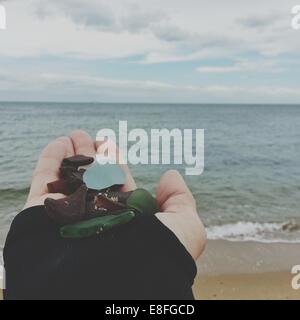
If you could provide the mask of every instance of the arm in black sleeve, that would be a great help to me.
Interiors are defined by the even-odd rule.
[[[6,289],[4,293],[5,299],[194,299],[191,288],[196,274],[196,267],[192,258],[174,234],[154,216],[146,215],[139,215],[129,223],[92,238],[77,240],[60,238],[59,229],[48,217],[43,206],[38,206],[26,210],[20,213],[14,220],[7,238],[4,250],[4,261],[6,272]]]

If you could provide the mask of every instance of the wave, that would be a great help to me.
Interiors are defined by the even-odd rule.
[[[243,221],[221,225],[211,226],[207,228],[208,239],[215,240],[242,241],[251,241],[269,243],[274,243],[278,242],[285,243],[300,243],[300,224],[293,220],[282,223],[274,223],[276,222],[269,223],[247,222]]]
[[[0,189],[0,199],[3,199],[15,197],[27,195],[29,191],[29,187],[24,188],[16,189],[18,188],[12,188]]]

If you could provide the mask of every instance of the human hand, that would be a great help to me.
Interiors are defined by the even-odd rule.
[[[157,218],[174,233],[182,244],[183,244],[194,260],[197,260],[205,248],[206,240],[206,232],[202,222],[197,212],[196,203],[194,198],[179,172],[174,170],[169,170],[161,178],[156,191],[156,196],[161,212],[156,214]]]
[[[195,260],[198,258],[204,249],[206,241],[206,232],[197,212],[195,201],[191,193],[180,174],[177,171],[171,170],[164,174],[159,183],[156,193],[161,212],[156,213],[157,218],[176,235],[179,240]],[[64,158],[73,156],[79,154],[95,157],[95,155],[101,153],[101,143],[94,143],[91,137],[83,131],[77,130],[68,137],[61,137],[50,143],[42,152],[35,170],[33,176],[30,192],[24,209],[38,205],[43,205],[46,198],[60,199],[66,196],[64,194],[54,193],[52,194],[48,192],[47,184],[59,178],[59,169]],[[121,191],[130,191],[136,189],[136,185],[127,165],[121,165],[126,177],[126,182]],[[116,153],[120,151],[115,147]]]
[[[46,198],[58,199],[66,197],[66,195],[58,193],[49,193],[47,186],[47,184],[56,180],[59,179],[59,171],[63,159],[69,157],[80,154],[87,156],[95,157],[97,150],[97,146],[89,135],[85,132],[80,130],[76,130],[68,137],[61,137],[48,144],[42,152],[39,158],[38,163],[34,171],[30,191],[24,209],[35,206],[43,205]],[[126,177],[126,183],[122,189],[123,192],[136,189],[136,186],[127,166],[121,165]]]
[[[40,156],[35,170],[33,174],[30,190],[24,209],[29,208],[34,206],[43,205],[46,198],[59,199],[65,197],[65,195],[57,193],[49,193],[47,186],[47,184],[54,181],[58,179],[59,170],[61,163],[64,158],[74,156],[74,149],[71,137],[61,137],[51,142],[45,147]]]
[[[176,235],[180,242],[182,243],[195,261],[200,256],[204,249],[206,242],[206,231],[197,212],[196,203],[191,193],[180,174],[174,170],[168,170],[162,177],[156,191],[156,198],[161,211],[161,212],[156,213],[157,218]],[[136,189],[135,183],[127,166],[125,165],[121,165],[126,174],[126,183],[123,191],[128,191]],[[106,142],[113,154],[115,151],[117,158],[122,156],[116,145],[112,141]],[[101,148],[102,143],[97,142],[98,154],[101,154]]]

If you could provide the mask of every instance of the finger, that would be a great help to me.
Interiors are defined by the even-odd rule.
[[[78,155],[83,155],[93,157],[95,156],[96,151],[93,140],[92,139],[89,134],[88,135],[85,131],[79,130],[75,130],[70,136],[71,139],[73,144],[75,154]]]
[[[171,212],[178,212],[178,208],[185,207],[189,207],[193,209],[196,209],[195,201],[190,191],[182,177],[178,171],[172,170],[168,170],[162,177],[157,188],[156,193],[157,200],[161,210]]]
[[[29,198],[36,197],[40,196],[48,192],[47,185],[50,182],[57,180],[59,175],[59,169],[61,165],[62,160],[67,157],[73,156],[74,154],[73,146],[70,138],[66,137],[60,137],[47,145],[45,149],[42,152],[38,161],[38,163],[33,175],[33,178],[30,191]]]
[[[121,167],[125,175],[125,184],[122,186],[121,191],[124,192],[135,190],[137,187],[135,182],[127,165],[122,163],[124,163],[120,149],[118,147],[113,141],[109,140],[103,138],[103,141],[97,141],[96,144],[97,151],[97,155],[104,155],[105,149],[109,149],[109,155],[117,160],[118,165]],[[104,149],[103,147],[102,149],[104,143],[106,144]]]

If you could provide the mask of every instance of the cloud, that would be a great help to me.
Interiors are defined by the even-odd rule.
[[[212,85],[203,85],[175,84],[167,82],[147,80],[122,80],[104,77],[96,77],[92,75],[48,73],[27,75],[20,73],[13,74],[6,72],[0,72],[0,94],[9,96],[10,90],[16,90],[23,95],[34,92],[36,97],[42,95],[46,92],[54,97],[63,97],[67,101],[76,98],[77,100],[90,101],[92,98],[97,101],[119,101],[123,102],[129,100],[139,102],[146,97],[148,102],[171,101],[202,102],[213,98],[215,102],[231,102],[252,101],[257,102],[253,97],[273,102],[286,101],[300,100],[300,86],[271,86],[220,85],[216,84]]]
[[[12,96],[26,92],[34,98],[37,91],[46,97],[60,93],[70,97],[80,95],[87,98],[93,96],[98,99],[99,92],[111,95],[111,99],[119,93],[118,100],[130,93],[131,97],[145,96],[143,100],[160,98],[193,100],[206,99],[214,101],[230,99],[237,101],[242,97],[248,100],[269,98],[274,100],[274,91],[282,98],[298,100],[294,85],[298,66],[300,47],[299,34],[290,27],[290,8],[294,5],[293,0],[275,0],[271,2],[255,0],[248,2],[237,0],[220,1],[190,0],[183,1],[177,0],[110,0],[51,0],[7,0],[5,6],[7,10],[8,26],[6,31],[0,33],[1,99],[9,91]],[[280,78],[272,75],[282,71]],[[239,77],[228,77],[229,74],[238,74]],[[208,73],[218,77],[205,77]],[[242,83],[234,82],[239,78]],[[70,74],[71,70],[78,75]],[[269,93],[263,95],[263,90]]]
[[[165,21],[168,21],[168,17],[165,12],[158,9],[147,10],[143,10],[139,5],[135,4],[130,4],[125,11],[125,14],[121,15],[120,20],[120,25],[122,30],[127,30],[134,33],[139,32],[147,31]]]
[[[153,26],[151,31],[160,39],[169,42],[180,42],[185,41],[191,38],[191,34],[188,32],[174,25],[167,24],[165,25],[161,25]]]
[[[35,12],[39,18],[44,19],[51,18],[57,16],[65,16],[72,20],[75,24],[79,24],[97,28],[101,30],[105,30],[113,28],[116,24],[115,18],[112,10],[106,5],[100,1],[96,1],[92,0],[87,2],[76,0],[63,0],[59,1],[55,0],[49,1],[41,0],[35,3]]]
[[[116,1],[106,2],[108,1],[91,0],[84,2],[80,0],[52,0],[51,2],[44,0],[42,2],[39,0],[36,4],[35,10],[40,18],[44,18],[54,16],[66,16],[76,25],[80,25],[102,31],[117,33],[130,33],[134,34],[139,33],[152,35],[160,41],[165,42],[170,44],[170,51],[177,51],[180,55],[193,54],[197,51],[207,48],[218,48],[230,46],[232,47],[237,45],[241,46],[242,41],[233,37],[211,33],[201,33],[176,24],[168,14],[164,10],[153,7],[145,9],[136,3],[132,3]]]
[[[110,1],[96,0],[83,1],[79,0],[54,0],[50,1],[44,0],[40,0],[35,3],[35,11],[38,17],[44,19],[55,16],[66,16],[75,24],[93,28],[101,31],[118,32],[116,33],[127,32],[137,33],[147,31],[154,24],[162,21],[167,20],[167,16],[158,9],[144,10],[136,3],[121,3],[114,0]]]
[[[255,29],[261,29],[273,27],[278,22],[286,17],[282,12],[273,12],[269,13],[263,14],[260,13],[253,15],[237,19],[237,23],[242,26],[246,28]]]
[[[173,85],[166,83],[155,81],[124,80],[112,79],[108,78],[91,76],[87,75],[73,75],[51,74],[43,74],[40,76],[40,80],[48,85],[53,86],[62,86],[66,88],[71,90],[81,88],[81,90],[85,88],[93,90],[96,89],[101,90],[105,89],[114,90],[116,89],[121,90],[125,90],[129,89],[136,90],[171,90],[177,88]]]
[[[198,72],[203,73],[228,73],[241,71],[239,67],[235,65],[236,66],[228,66],[224,67],[212,66],[200,67],[196,69]]]
[[[272,2],[272,10],[270,14],[270,6],[257,0],[248,4],[240,5],[239,1],[231,0],[224,5],[215,0],[208,3],[202,0],[187,0],[184,4],[177,0],[154,1],[114,0],[109,1],[99,0],[54,0],[50,1],[42,0],[33,0],[27,1],[16,0],[7,2],[8,19],[9,23],[7,31],[1,39],[0,55],[10,55],[19,56],[48,54],[86,59],[103,59],[145,55],[144,59],[136,61],[143,64],[199,60],[206,57],[202,52],[210,52],[212,57],[230,57],[248,52],[254,52],[261,55],[270,56],[298,52],[300,48],[300,42],[295,40],[296,36],[290,26],[289,5],[276,0]],[[258,15],[255,9],[258,5],[260,9]],[[264,32],[258,32],[259,28],[264,28]]]
[[[261,61],[257,60],[257,61],[242,60],[236,62],[232,65],[226,66],[205,66],[199,67],[195,70],[201,73],[213,73],[220,74],[225,73],[248,72],[259,72],[259,73],[263,72],[274,73],[282,72],[286,69],[278,66],[278,61],[266,60]]]
[[[85,60],[102,59],[117,59],[146,54],[152,50],[164,51],[164,47],[156,38],[149,34],[121,32],[113,32],[108,30],[108,23],[102,21],[102,26],[106,25],[106,30],[102,30],[92,27],[85,27],[80,24],[78,25],[65,15],[48,12],[44,18],[37,17],[36,10],[37,0],[25,1],[16,0],[6,2],[8,26],[6,31],[0,33],[0,57],[12,57],[16,58],[31,57],[36,58],[53,56],[63,58],[73,58]]]
[[[39,91],[47,89],[60,90],[71,92],[79,90],[81,91],[88,90],[92,91],[97,90],[129,90],[127,89],[136,90],[156,91],[169,90],[173,90],[177,88],[176,86],[167,83],[147,80],[143,81],[137,80],[121,80],[102,77],[90,76],[92,75],[70,74],[46,73],[26,75],[23,73],[19,73],[11,74],[7,72],[0,72],[0,91],[10,90],[17,87],[18,90],[27,91],[33,89]]]
[[[138,64],[146,64],[144,65],[151,64],[167,63],[182,62],[186,62],[190,61],[208,59],[212,59],[223,56],[229,56],[233,52],[228,48],[219,48],[216,52],[215,48],[204,48],[202,49],[196,50],[191,53],[187,52],[186,53],[180,52],[176,53],[170,52],[152,52],[144,56],[141,60],[137,61]]]

